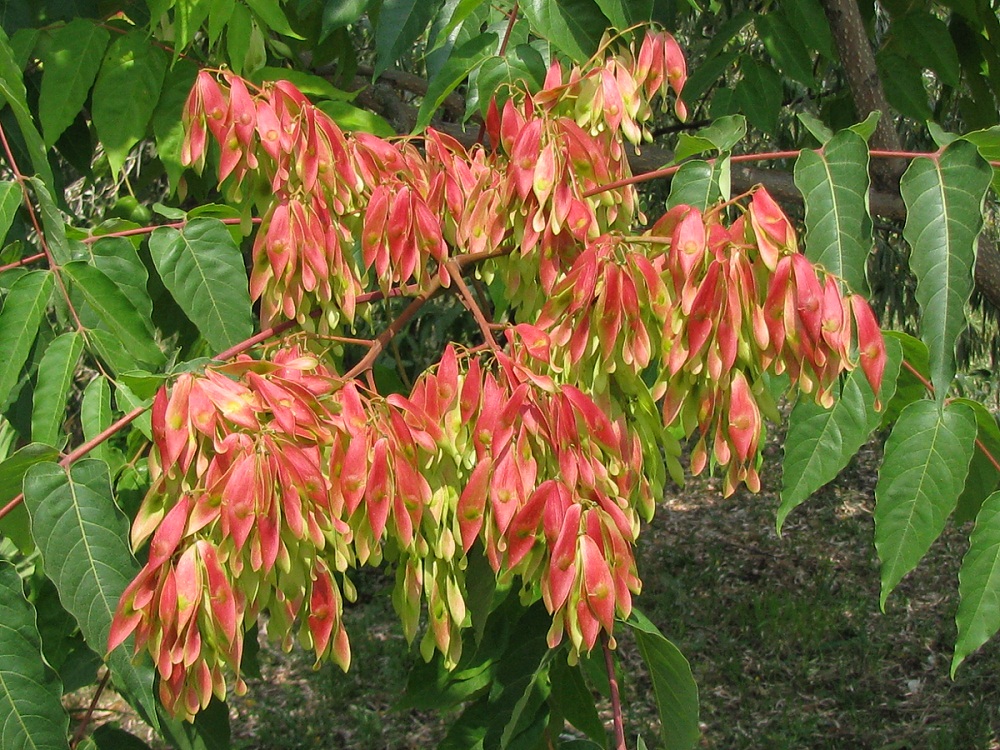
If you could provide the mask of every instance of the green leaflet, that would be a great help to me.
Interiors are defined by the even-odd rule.
[[[519,5],[533,30],[575,61],[582,62],[586,60],[595,52],[605,29],[608,25],[608,19],[594,0],[526,0]]]
[[[136,30],[116,39],[107,51],[94,87],[92,117],[98,135],[104,147],[113,175],[118,175],[131,148],[144,137],[159,96],[167,65],[167,56],[163,50],[152,44],[141,30]]]
[[[469,76],[470,72],[482,63],[490,54],[497,41],[497,35],[492,33],[477,35],[453,51],[441,70],[429,83],[427,92],[422,101],[414,128],[414,132],[420,132],[429,125],[433,115],[452,91]]]
[[[64,264],[73,259],[73,251],[67,238],[65,218],[53,199],[47,184],[37,177],[31,178],[32,188],[41,211],[42,222],[46,240],[54,260],[59,264]]]
[[[768,133],[772,133],[776,130],[782,99],[782,84],[780,76],[771,66],[762,64],[745,55],[740,62],[742,77],[735,90],[735,99],[751,124]]]
[[[656,626],[637,610],[633,610],[632,616],[625,622],[633,629],[640,652],[652,679],[662,730],[663,746],[668,750],[688,750],[696,745],[700,736],[698,689],[693,677],[689,663],[677,647],[662,635]]]
[[[107,276],[118,287],[141,317],[143,322],[152,330],[151,320],[153,305],[147,290],[148,272],[132,243],[125,237],[106,237],[84,246],[89,254],[91,264]]]
[[[815,87],[815,81],[812,71],[812,61],[811,56],[792,26],[777,9],[771,9],[765,13],[758,14],[754,21],[759,37],[771,57],[784,74],[808,87]]]
[[[692,134],[680,133],[674,153],[674,163],[680,162],[689,157],[702,154],[709,151],[716,151],[721,153],[730,152],[746,135],[747,129],[745,116],[737,115],[729,115],[717,119],[709,125]]]
[[[51,147],[81,111],[98,73],[110,36],[108,31],[88,19],[78,18],[51,32],[51,43],[44,57],[44,69],[38,106],[41,125],[46,144]]]
[[[623,30],[642,23],[648,23],[652,17],[654,5],[654,0],[596,0],[597,5],[616,29]]]
[[[1,248],[16,214],[17,210],[21,204],[23,196],[22,191],[19,185],[12,181],[0,183],[0,246]]]
[[[807,397],[801,398],[792,410],[784,446],[781,504],[777,512],[776,528],[779,534],[788,514],[821,487],[834,479],[881,423],[882,413],[875,411],[873,393],[862,371],[858,367],[845,379],[837,401],[831,409],[824,408]],[[893,339],[886,339],[888,359],[879,396],[881,404],[888,404],[894,393],[902,356],[901,346]]]
[[[969,406],[974,411],[977,422],[977,439],[989,453],[989,457],[978,444],[974,452],[963,492],[959,497],[953,520],[956,525],[975,519],[983,503],[1000,485],[1000,474],[992,460],[1000,460],[1000,429],[994,416],[982,403],[964,398],[954,400]]]
[[[409,48],[423,32],[436,13],[441,4],[441,0],[383,0],[375,32],[376,60],[373,73],[376,78]]]
[[[39,366],[37,381],[33,396],[32,425],[31,433],[32,441],[62,448],[65,436],[62,426],[66,415],[67,399],[78,362],[84,346],[84,340],[78,332],[73,331],[58,336],[45,350]]]
[[[32,443],[18,450],[0,463],[0,505],[5,505],[22,491],[23,479],[25,474],[32,465],[44,461],[52,461],[58,458],[59,453],[55,448],[37,443]],[[0,533],[15,543],[19,550],[26,554],[34,550],[34,543],[31,537],[29,519],[23,504],[19,504],[0,521]]]
[[[12,285],[0,313],[0,365],[0,407],[5,407],[18,380],[20,372],[27,359],[52,291],[53,279],[51,272],[38,270],[26,273]]]
[[[930,355],[931,377],[939,404],[947,397],[955,371],[955,343],[966,325],[965,308],[972,290],[976,239],[982,226],[982,203],[991,178],[991,169],[971,143],[957,140],[936,159],[915,158],[901,179],[901,192],[907,208],[904,237],[911,247],[910,265],[917,278],[916,296],[921,308],[921,338],[927,345]]]
[[[155,138],[157,154],[166,171],[171,189],[175,191],[184,169],[181,163],[181,151],[184,135],[182,116],[183,106],[194,83],[198,70],[197,66],[188,60],[178,60],[166,75],[160,98],[152,117],[152,126]]]
[[[53,184],[54,180],[45,145],[35,126],[28,106],[21,68],[17,63],[6,33],[0,27],[0,101],[5,100],[13,112],[29,152],[34,171],[48,184]],[[22,173],[26,171],[22,164]]]
[[[606,730],[604,724],[597,711],[593,694],[584,679],[579,665],[569,666],[564,658],[554,658],[549,671],[551,690],[550,701],[561,715],[575,727],[583,732],[591,739],[602,747],[606,741]]]
[[[977,429],[974,413],[965,404],[949,403],[942,409],[934,402],[926,399],[912,403],[903,410],[886,444],[875,493],[875,544],[882,567],[882,588],[880,604],[884,610],[887,597],[903,577],[914,568],[941,532],[962,491],[973,452]]]
[[[870,181],[868,173],[868,149],[864,139],[848,129],[837,134],[819,151],[803,150],[796,161],[794,172],[795,183],[805,199],[805,220],[806,226],[805,253],[808,258],[844,281],[850,291],[867,295],[866,263],[873,246],[872,223],[868,207],[868,192]]]
[[[5,560],[0,560],[0,746],[7,748],[29,748],[33,750],[68,750],[67,738],[69,718],[61,703],[62,685],[58,677],[44,661],[41,652],[41,639],[37,628],[35,611],[24,595],[22,582],[13,565]]]
[[[102,460],[84,459],[67,470],[55,463],[40,463],[30,468],[24,482],[25,503],[31,518],[32,532],[43,558],[46,574],[56,586],[62,605],[75,617],[89,646],[98,653],[105,653],[112,618],[121,594],[139,569],[128,548],[128,523],[114,503],[107,466]],[[116,683],[135,706],[143,710],[143,718],[156,724],[156,702],[153,696],[153,669],[148,663],[133,664],[128,647],[123,645],[108,656],[107,660]]]
[[[161,228],[154,231],[149,241],[152,258],[163,282],[178,304],[195,324],[213,349],[220,351],[243,341],[252,334],[254,326],[243,258],[225,225],[216,219],[203,218],[190,221],[183,229]]]
[[[85,440],[90,441],[110,426],[112,421],[111,398],[111,389],[108,380],[102,376],[98,376],[89,383],[85,389],[81,404],[81,412],[80,416]],[[103,460],[108,463],[112,463],[111,453],[111,447],[105,442],[93,449],[90,453],[90,457]]]
[[[966,657],[977,650],[1000,629],[1000,492],[995,492],[983,503],[970,538],[969,548],[964,558],[959,575],[960,602],[956,616],[958,634],[951,669],[952,678]]]
[[[907,56],[921,66],[935,71],[945,85],[954,87],[959,85],[960,71],[960,63],[958,54],[947,25],[941,20],[929,12],[911,11],[898,18],[894,18],[890,27],[890,33],[895,41],[906,51]]]
[[[728,158],[721,157],[710,163],[705,161],[695,160],[684,163],[673,177],[667,202],[667,209],[684,204],[694,206],[703,212],[722,199],[729,191],[729,178],[730,174]]]
[[[109,331],[113,333],[129,353],[141,361],[157,367],[165,361],[164,355],[154,340],[152,330],[125,294],[104,272],[85,261],[74,261],[63,266],[62,270],[74,283]]]

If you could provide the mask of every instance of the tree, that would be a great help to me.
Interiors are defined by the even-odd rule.
[[[0,133],[8,172],[0,188],[3,249],[0,383],[5,441],[3,477],[0,672],[17,679],[0,687],[3,743],[65,747],[68,721],[58,702],[68,675],[104,671],[143,717],[179,747],[224,743],[226,690],[238,689],[243,642],[265,610],[271,635],[293,639],[347,669],[350,643],[340,615],[357,565],[387,565],[396,571],[395,609],[426,663],[415,668],[424,702],[466,707],[451,733],[490,746],[553,744],[566,719],[601,745],[607,741],[577,661],[596,649],[607,661],[617,747],[625,745],[613,671],[615,618],[632,627],[657,685],[666,746],[689,747],[697,738],[697,695],[684,657],[631,605],[640,585],[631,547],[688,442],[692,471],[720,470],[727,490],[757,487],[764,422],[784,393],[793,397],[778,523],[839,471],[878,427],[889,430],[877,491],[875,542],[882,562],[882,603],[953,517],[977,519],[963,567],[954,669],[1000,628],[995,580],[1000,431],[983,403],[950,397],[997,148],[993,81],[969,55],[993,60],[992,16],[987,3],[873,8],[873,29],[888,25],[879,55],[864,55],[854,4],[805,2],[763,12],[729,5],[711,18],[664,3],[604,0],[318,2],[153,0],[111,6],[10,3],[0,39]],[[874,214],[902,221],[920,314],[919,337],[881,332],[868,304]],[[442,318],[447,304],[463,306],[474,326],[466,345],[424,340],[421,366],[388,368],[380,358],[422,310]],[[904,152],[889,113],[861,118],[887,98],[904,116],[935,116],[936,151]],[[710,23],[717,32],[688,68],[675,37],[645,27],[653,19],[679,32]],[[664,211],[634,186],[655,177],[671,180]],[[804,241],[772,195],[803,202]],[[40,633],[35,607],[56,603],[63,614]],[[745,166],[794,159],[793,175]],[[632,151],[655,134],[673,149]],[[927,68],[912,39],[933,40]],[[848,81],[858,117],[842,118]],[[894,88],[871,87],[873,63]],[[672,100],[676,117],[653,113],[658,101]],[[991,299],[991,274],[974,276]]]

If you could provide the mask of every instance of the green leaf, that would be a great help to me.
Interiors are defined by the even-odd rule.
[[[867,440],[872,431],[880,425],[882,414],[874,408],[874,394],[862,371],[857,367],[843,382],[843,386],[833,407],[826,409],[809,398],[801,397],[791,412],[784,447],[781,500],[777,515],[776,527],[779,534],[788,514],[821,487],[834,479]],[[893,396],[903,350],[896,340],[886,339],[888,359],[879,396],[881,404],[887,404]]]
[[[995,491],[1000,483],[1000,472],[994,464],[994,460],[1000,460],[1000,430],[995,417],[982,403],[968,399],[955,399],[956,402],[968,405],[975,413],[977,424],[977,446],[971,462],[964,489],[958,500],[952,521],[957,525],[975,519],[985,499]],[[989,451],[989,457],[984,451]]]
[[[0,361],[0,407],[5,407],[18,380],[20,372],[27,359],[49,300],[54,282],[51,272],[39,270],[26,273],[11,286],[0,312]]]
[[[796,116],[814,138],[822,144],[824,144],[834,137],[834,133],[824,121],[808,112],[796,113]]]
[[[99,750],[149,750],[149,746],[139,738],[121,729],[105,724],[100,726],[94,731],[93,738]]]
[[[40,362],[37,381],[33,396],[32,427],[31,433],[33,441],[61,448],[65,441],[66,436],[62,428],[66,416],[67,398],[84,344],[82,336],[74,331],[59,335],[46,349]]]
[[[184,170],[181,160],[181,152],[185,131],[182,119],[182,110],[193,85],[199,68],[189,60],[183,59],[176,62],[165,78],[160,97],[152,116],[152,126],[155,139],[157,154],[166,171],[171,190],[175,191]]]
[[[597,4],[603,13],[611,22],[616,29],[623,30],[638,24],[647,23],[651,20],[654,6],[653,0],[596,0]]]
[[[226,28],[226,46],[229,63],[237,75],[243,75],[247,66],[247,60],[250,48],[250,41],[253,31],[253,22],[249,10],[241,3],[237,3],[234,7],[232,16]]]
[[[127,298],[151,330],[152,302],[147,290],[148,272],[139,256],[133,243],[123,237],[105,237],[86,245],[91,263],[109,278]]]
[[[557,711],[571,724],[597,743],[601,748],[605,746],[607,733],[604,724],[597,711],[594,698],[583,677],[579,665],[570,666],[563,657],[555,657],[549,671],[551,691],[549,701],[555,705]]]
[[[100,375],[91,381],[84,390],[80,415],[85,441],[90,441],[110,426],[113,418],[111,407],[111,389],[107,378]],[[105,442],[93,449],[89,455],[93,458],[102,460],[111,464],[110,446]]]
[[[33,750],[68,750],[69,718],[61,703],[62,685],[58,677],[42,658],[40,634],[37,628],[35,611],[24,595],[22,580],[13,565],[5,560],[0,560],[0,746],[7,748],[29,748]]]
[[[375,30],[376,60],[373,73],[376,78],[407,50],[412,46],[418,37],[422,34],[440,6],[442,0],[383,0]]]
[[[41,211],[41,216],[45,237],[50,251],[57,264],[62,264],[73,260],[73,250],[67,238],[65,217],[56,205],[46,183],[36,177],[31,177],[32,188]]]
[[[896,388],[893,397],[885,407],[882,423],[883,428],[895,422],[904,408],[910,404],[925,397],[927,392],[924,382],[930,380],[929,357],[926,345],[918,339],[905,333],[894,331],[884,331],[884,338],[897,340],[901,346],[906,367],[901,367],[896,380]]]
[[[74,261],[63,266],[62,271],[71,279],[106,327],[116,336],[129,352],[141,361],[156,367],[164,363],[165,357],[153,338],[152,331],[129,299],[108,276],[99,269],[85,261]]]
[[[711,163],[699,160],[689,161],[682,165],[672,178],[667,204],[667,209],[686,204],[693,206],[704,212],[711,206],[719,202],[728,191],[729,171],[729,159],[720,158]]]
[[[993,162],[1000,161],[1000,126],[994,126],[987,129],[976,131],[968,134],[963,137],[977,146],[982,157],[988,161]],[[995,192],[1000,193],[1000,168],[994,167],[993,172],[992,187]]]
[[[190,221],[183,229],[159,228],[150,236],[149,245],[154,263],[167,289],[216,352],[230,347],[251,336],[254,326],[243,258],[225,225],[216,219],[201,218]]]
[[[874,133],[881,118],[881,112],[874,111],[869,113],[865,119],[853,125],[849,126],[848,130],[852,131],[864,139],[866,144]]]
[[[760,14],[755,18],[755,26],[762,43],[781,71],[791,78],[809,87],[815,87],[815,81],[812,71],[812,62],[810,54],[792,26],[778,10],[771,10],[768,12]]]
[[[291,82],[303,93],[310,97],[340,100],[350,100],[355,97],[355,93],[345,91],[334,86],[325,78],[308,72],[276,67],[265,67],[254,72],[250,78],[256,83],[283,80]]]
[[[890,27],[890,33],[895,41],[905,50],[908,57],[917,64],[930,69],[937,73],[943,83],[949,86],[958,87],[960,77],[960,64],[957,50],[945,22],[928,12],[911,12],[899,18],[894,18]]]
[[[535,32],[577,62],[584,62],[596,51],[602,35],[608,24],[608,20],[594,0],[524,0],[519,6]]]
[[[486,0],[446,0],[432,27],[432,36],[429,41],[431,48],[428,53],[435,51],[454,39],[452,35],[456,33],[466,19],[486,2]]]
[[[891,105],[903,115],[922,122],[932,118],[932,113],[928,103],[927,92],[924,85],[921,69],[901,56],[889,52],[881,51],[876,57],[879,76],[883,84],[887,99]]]
[[[30,467],[39,462],[55,460],[60,455],[54,447],[37,443],[31,443],[15,452],[0,463],[0,505],[5,505],[22,492],[23,478]],[[35,547],[30,532],[30,524],[26,509],[22,502],[0,520],[0,534],[14,542],[18,549],[25,553],[29,552]]]
[[[323,42],[333,31],[358,21],[367,9],[370,0],[326,0],[322,15],[319,42]]]
[[[420,132],[429,125],[433,115],[452,91],[469,76],[470,72],[482,63],[490,54],[498,39],[496,33],[478,34],[453,51],[451,55],[439,72],[429,83],[427,92],[422,101],[414,128],[414,132]]]
[[[783,92],[781,79],[777,72],[771,67],[744,56],[740,65],[742,77],[735,90],[736,101],[751,124],[767,133],[773,133],[777,126],[778,117],[782,103]]]
[[[244,0],[250,8],[269,29],[287,37],[301,40],[304,38],[292,30],[285,14],[278,0]]]
[[[977,518],[959,574],[959,586],[960,602],[956,615],[956,621],[958,633],[951,668],[952,679],[966,657],[977,650],[1000,629],[1000,492],[995,492],[984,502]]]
[[[966,326],[965,308],[972,291],[977,237],[982,226],[982,205],[991,177],[991,169],[972,144],[960,140],[948,147],[937,160],[922,157],[914,160],[901,179],[901,193],[907,208],[904,237],[911,247],[910,265],[917,278],[916,297],[921,309],[921,338],[927,345],[930,355],[931,377],[939,404],[945,400],[955,373],[955,343]]]
[[[696,106],[705,95],[734,64],[741,54],[736,51],[722,53],[714,57],[709,57],[695,69],[690,74],[682,90],[682,98],[689,108]]]
[[[815,50],[831,61],[836,59],[833,37],[827,17],[819,0],[797,0],[793,2],[782,4],[781,8],[791,25],[807,48]]]
[[[698,690],[688,662],[676,646],[663,636],[655,625],[637,610],[633,610],[632,616],[626,622],[634,631],[640,653],[652,679],[663,736],[664,748],[668,750],[689,750],[698,742],[700,735]]]
[[[866,275],[867,259],[873,247],[872,222],[868,207],[869,176],[868,171],[869,154],[865,140],[848,129],[837,134],[820,151],[802,150],[795,164],[794,181],[804,198],[806,231],[805,254],[812,262],[820,265],[844,282],[850,291],[864,295],[869,291]]]
[[[92,115],[97,134],[103,145],[113,175],[118,175],[131,148],[145,136],[152,115],[158,101],[167,65],[166,52],[151,43],[143,31],[137,30],[116,39],[107,51],[94,87]]]
[[[882,565],[880,606],[884,609],[887,597],[903,577],[914,568],[941,532],[962,491],[973,452],[977,429],[974,412],[963,404],[949,403],[942,410],[934,401],[922,400],[911,404],[904,409],[885,445],[884,455],[875,492],[875,545]]]
[[[11,180],[10,182],[0,182],[0,246],[2,246],[8,232],[23,199],[23,194],[21,186]]]
[[[746,119],[740,115],[731,115],[719,118],[710,125],[703,128],[692,134],[683,133],[679,136],[677,146],[674,153],[674,162],[680,162],[689,157],[702,154],[709,151],[728,152],[745,137],[747,131],[746,126]]]
[[[110,36],[107,30],[88,19],[78,18],[51,32],[51,42],[43,58],[44,68],[39,99],[39,117],[46,144],[50,146],[54,144],[83,108],[98,73]]]
[[[46,574],[55,585],[63,606],[74,616],[88,645],[99,654],[105,652],[113,614],[123,591],[140,569],[128,549],[128,522],[114,504],[107,465],[102,460],[85,459],[66,469],[54,463],[40,463],[29,469],[24,481],[25,501],[31,520],[32,532],[43,558]],[[107,661],[118,689],[143,711],[143,718],[157,726],[156,703],[153,694],[153,671],[148,661],[134,665],[126,643],[108,655]]]
[[[21,68],[17,63],[6,33],[0,27],[0,100],[5,100],[13,112],[27,147],[35,173],[48,184],[54,184],[54,179],[48,160],[47,149],[35,126],[28,106]]]

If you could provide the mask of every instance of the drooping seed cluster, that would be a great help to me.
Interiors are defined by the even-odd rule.
[[[490,103],[485,122],[491,146],[468,149],[449,136],[428,129],[421,143],[346,133],[286,81],[253,89],[233,74],[201,72],[185,108],[185,162],[204,167],[212,139],[219,147],[219,179],[231,199],[261,214],[249,284],[265,323],[288,318],[329,332],[353,322],[361,294],[373,289],[422,291],[477,263],[502,276],[513,317],[505,347],[447,348],[438,364],[420,376],[409,394],[379,395],[294,346],[182,376],[153,402],[152,485],[133,526],[133,544],[150,544],[149,560],[122,597],[111,632],[111,648],[135,633],[135,647],[153,654],[164,706],[189,720],[234,678],[238,691],[244,633],[267,611],[267,631],[290,647],[293,639],[347,669],[350,658],[342,601],[354,595],[350,570],[388,560],[397,570],[393,601],[408,639],[416,638],[426,612],[420,652],[456,664],[470,619],[465,578],[469,552],[478,546],[500,580],[520,582],[524,601],[542,600],[553,617],[550,645],[567,640],[574,659],[631,612],[631,597],[640,590],[633,550],[641,519],[650,517],[658,487],[648,479],[661,456],[639,424],[652,418],[663,435],[695,437],[691,468],[700,473],[710,461],[725,471],[725,493],[744,483],[757,490],[765,375],[788,371],[793,387],[828,405],[836,377],[859,362],[877,393],[885,360],[881,335],[869,306],[799,254],[793,226],[762,188],[740,202],[705,212],[679,205],[639,236],[630,234],[640,216],[634,187],[600,188],[630,176],[624,145],[646,139],[653,97],[679,93],[686,77],[683,56],[670,34],[649,32],[642,43],[566,71],[554,62],[540,91],[511,90],[504,104]]]

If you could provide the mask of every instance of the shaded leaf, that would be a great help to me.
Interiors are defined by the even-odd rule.
[[[85,459],[72,466],[69,471],[54,463],[40,463],[29,469],[24,482],[25,503],[31,518],[32,532],[43,558],[46,574],[55,585],[63,606],[74,616],[88,644],[98,653],[105,653],[112,618],[120,596],[139,568],[128,548],[128,522],[114,504],[107,465],[101,460]],[[153,688],[153,671],[149,661],[134,665],[126,643],[107,657],[116,685],[154,726],[158,726]]]
[[[51,32],[51,42],[43,59],[44,65],[38,108],[43,134],[47,145],[52,146],[81,111],[97,76],[109,39],[109,32],[89,19],[78,18]]]
[[[81,406],[80,419],[82,424],[85,441],[90,441],[110,426],[113,417],[111,409],[111,389],[107,378],[100,375],[91,381],[84,390]],[[90,453],[90,457],[111,463],[110,447],[106,442],[93,449]]]
[[[580,62],[586,61],[596,50],[605,29],[608,25],[608,20],[594,0],[526,0],[518,5],[528,20],[533,30],[575,61]]]
[[[132,242],[123,237],[106,237],[86,245],[91,263],[116,284],[145,322],[152,330],[151,318],[153,305],[147,290],[148,272]]]
[[[37,443],[32,443],[18,450],[0,463],[0,506],[5,505],[22,492],[24,474],[36,463],[55,460],[60,455],[54,447]],[[35,547],[30,532],[30,524],[27,512],[22,502],[0,520],[0,534],[9,539],[24,553],[30,552]]]
[[[58,336],[46,349],[40,362],[37,380],[33,395],[32,428],[31,433],[33,441],[61,448],[66,436],[62,427],[66,416],[67,400],[74,374],[84,347],[83,337],[77,332],[73,331]]]
[[[776,128],[782,101],[783,90],[780,77],[773,68],[744,56],[740,64],[742,78],[735,88],[736,101],[751,124],[767,133],[772,133]]]
[[[37,177],[31,178],[32,190],[40,208],[43,227],[47,244],[54,260],[59,264],[66,263],[73,259],[73,249],[67,237],[65,217],[56,205],[49,191],[47,184]]]
[[[779,534],[788,514],[821,487],[835,478],[880,424],[883,415],[874,408],[874,395],[863,372],[857,367],[843,382],[843,386],[833,407],[828,410],[807,397],[800,398],[789,416],[788,431],[784,444],[781,501],[777,514],[776,528]],[[892,339],[886,339],[888,359],[879,396],[881,404],[887,404],[894,394],[902,353],[899,343]]]
[[[890,27],[890,33],[894,39],[914,62],[937,73],[943,83],[953,87],[958,86],[960,75],[960,64],[957,50],[945,22],[928,12],[910,12],[898,18],[894,18]]]
[[[868,206],[868,192],[870,181],[868,170],[869,155],[865,141],[854,132],[847,130],[835,135],[821,151],[803,150],[796,161],[794,171],[795,184],[804,197],[806,230],[805,253],[808,258],[845,282],[851,292],[867,295],[869,290],[866,275],[866,264],[874,243],[872,232],[873,225]]]
[[[0,182],[0,245],[1,247],[14,219],[17,211],[21,204],[23,199],[23,193],[21,187],[15,182],[9,181],[7,182]]]
[[[754,21],[760,39],[779,69],[789,77],[809,87],[815,87],[815,81],[812,71],[812,61],[809,52],[792,26],[778,10],[772,9],[765,13],[758,14]]]
[[[1000,462],[1000,430],[995,417],[982,403],[968,399],[954,399],[958,403],[962,403],[970,407],[975,414],[977,423],[977,442],[964,488],[959,498],[953,517],[954,524],[960,524],[975,519],[985,499],[995,491],[1000,483],[1000,471],[996,466],[996,462]]]
[[[251,336],[254,326],[243,258],[225,225],[216,219],[200,218],[191,221],[181,230],[166,227],[155,230],[149,239],[149,247],[155,265],[164,284],[178,304],[195,324],[213,349],[221,351]]]
[[[114,40],[106,53],[94,87],[92,115],[95,128],[105,150],[113,175],[118,175],[131,148],[144,137],[159,96],[167,65],[166,53],[147,39],[144,31],[136,30]]]
[[[995,492],[986,499],[979,512],[959,574],[959,586],[960,602],[956,615],[956,621],[958,633],[951,668],[952,677],[966,657],[977,650],[1000,629],[1000,492]]]
[[[875,545],[882,565],[880,606],[884,609],[887,597],[903,577],[914,568],[941,532],[962,491],[974,448],[977,430],[974,412],[963,404],[949,403],[942,409],[933,401],[920,399],[905,408],[887,440],[875,493]]]
[[[71,279],[103,323],[119,340],[131,355],[148,364],[159,367],[165,360],[164,356],[154,339],[150,327],[128,298],[109,277],[99,269],[83,261],[74,261],[63,266],[62,271]]]
[[[791,25],[807,48],[815,50],[831,61],[836,58],[833,37],[827,17],[819,0],[798,0],[781,5],[781,8]]]
[[[15,281],[7,295],[0,313],[0,363],[0,407],[5,407],[18,380],[20,372],[27,359],[52,291],[53,279],[51,272],[39,270],[28,272]]]
[[[719,118],[712,123],[693,134],[681,133],[674,154],[674,161],[679,162],[689,157],[711,151],[728,152],[746,136],[746,119],[740,115],[731,115]]]
[[[634,632],[640,653],[652,679],[663,736],[664,747],[668,750],[689,750],[697,743],[700,736],[698,690],[688,662],[676,646],[663,636],[654,624],[637,610],[633,610],[632,616],[626,622]]]
[[[550,667],[549,676],[551,688],[550,701],[567,721],[597,743],[599,747],[604,747],[607,735],[603,721],[597,711],[593,695],[584,680],[579,665],[570,666],[564,658],[556,657]]]
[[[441,0],[383,0],[375,31],[376,55],[374,74],[376,78],[407,50],[411,47],[427,26],[436,13],[441,4]]]
[[[890,52],[880,51],[876,58],[880,78],[883,84],[888,102],[897,110],[904,115],[921,122],[932,118],[932,113],[928,103],[927,93],[923,81],[921,69],[901,56]]]
[[[937,160],[922,157],[913,160],[901,179],[901,192],[907,208],[904,236],[911,248],[910,265],[917,278],[916,297],[921,309],[921,338],[929,348],[931,378],[939,403],[945,400],[955,373],[955,343],[966,326],[965,308],[972,291],[977,237],[982,226],[982,205],[992,172],[973,144],[959,140],[947,148]]]
[[[250,8],[269,29],[285,36],[300,40],[304,38],[294,32],[290,26],[287,18],[278,0],[244,0]]]
[[[22,581],[13,565],[0,559],[0,746],[7,748],[29,748],[33,750],[69,750],[67,738],[69,718],[61,703],[62,686],[56,674],[50,669],[42,658],[40,637],[36,624],[36,613],[24,595]]]
[[[152,116],[152,127],[155,139],[157,154],[167,174],[171,190],[175,190],[184,169],[181,163],[181,150],[184,137],[184,128],[182,120],[182,110],[197,75],[198,67],[189,60],[183,59],[176,62],[165,76],[160,97]]]
[[[654,0],[596,0],[597,5],[616,29],[623,30],[642,23],[648,23],[652,17]]]
[[[434,114],[451,92],[478,66],[488,57],[497,41],[497,34],[488,33],[477,35],[453,51],[445,64],[429,83],[427,92],[422,101],[414,128],[414,132],[419,132],[428,126]]]

